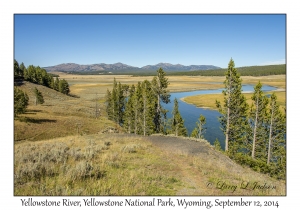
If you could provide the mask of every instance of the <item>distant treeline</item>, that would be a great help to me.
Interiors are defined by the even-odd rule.
[[[237,68],[241,76],[260,76],[275,75],[279,75],[286,74],[286,64],[280,64],[282,65],[277,65],[257,66],[241,67]],[[156,75],[156,71],[152,70],[128,70],[124,71],[116,71],[112,72],[106,71],[88,71],[80,72],[74,71],[66,72],[71,74],[86,75],[97,75],[101,74],[108,75],[106,74],[113,75],[123,75],[144,76],[154,76]],[[181,76],[185,75],[190,76],[224,76],[224,75],[227,70],[228,69],[215,69],[213,70],[205,70],[185,71],[181,72],[169,71],[168,74],[169,76],[173,75],[174,76],[178,75]]]
[[[276,65],[260,66],[256,66],[242,67],[236,68],[239,72],[241,76],[260,76],[275,75],[279,75],[286,74],[286,64],[281,64],[283,65]],[[170,72],[169,75],[180,75],[199,76],[224,76],[224,75],[227,70],[228,69],[217,69],[215,70],[201,70],[185,72]]]

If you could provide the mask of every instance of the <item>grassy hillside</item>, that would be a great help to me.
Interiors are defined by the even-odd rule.
[[[18,87],[27,93],[29,97],[29,105],[26,113],[17,117],[14,122],[14,137],[15,141],[26,140],[40,140],[79,134],[79,135],[94,134],[109,126],[117,126],[105,117],[104,118],[105,112],[103,103],[97,104],[100,109],[100,115],[98,119],[95,118],[96,96],[95,94],[91,95],[94,97],[89,100],[82,98],[68,96],[46,87],[28,82],[25,82]],[[42,92],[45,102],[44,104],[35,106],[34,90],[35,87]]]
[[[207,143],[195,142],[185,139],[178,139],[176,148],[170,144],[166,147],[167,137],[155,136],[156,144],[151,137],[147,137],[123,134],[101,134],[97,135],[73,136],[33,142],[21,142],[15,144],[15,164],[14,195],[21,195],[149,195],[286,195],[285,182],[275,180],[266,175],[260,174],[236,164],[226,156],[215,150]],[[200,153],[195,154],[191,150],[198,145],[203,149]],[[266,183],[271,189],[257,189],[257,185],[262,186]],[[160,144],[156,141],[165,143]]]

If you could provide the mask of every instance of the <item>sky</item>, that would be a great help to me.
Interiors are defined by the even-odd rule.
[[[284,64],[286,60],[286,14],[268,14],[262,15],[252,14],[248,15],[242,14],[224,15],[186,14],[167,14],[163,15],[153,14],[148,15],[142,14],[113,14],[109,15],[103,14],[96,15],[86,14],[77,15],[39,14],[14,14],[14,57],[19,63],[23,62],[25,66],[32,65],[44,67],[66,63],[89,64],[103,63],[110,64],[119,62],[136,67],[141,67],[147,65],[154,65],[161,62],[174,64],[191,65],[214,65],[219,67],[226,68],[231,57],[235,62],[236,67],[259,65]]]

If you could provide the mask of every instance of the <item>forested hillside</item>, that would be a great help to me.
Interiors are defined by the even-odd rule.
[[[62,80],[58,79],[58,75],[47,73],[46,70],[41,68],[37,66],[30,65],[26,68],[23,62],[19,65],[18,61],[14,60],[14,116],[17,116],[19,114],[25,113],[26,109],[28,105],[28,97],[27,93],[22,91],[17,87],[23,84],[23,81],[27,81],[36,84],[44,86],[55,90],[67,95],[70,93],[69,85],[67,81],[63,79]],[[43,103],[43,97],[40,91],[35,88],[35,95],[36,95],[35,99],[36,103]]]

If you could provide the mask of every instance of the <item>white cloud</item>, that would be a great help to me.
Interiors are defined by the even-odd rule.
[[[286,60],[284,59],[278,59],[280,60],[273,61],[269,61],[259,64],[260,65],[272,65],[281,64],[285,64],[286,62]]]

